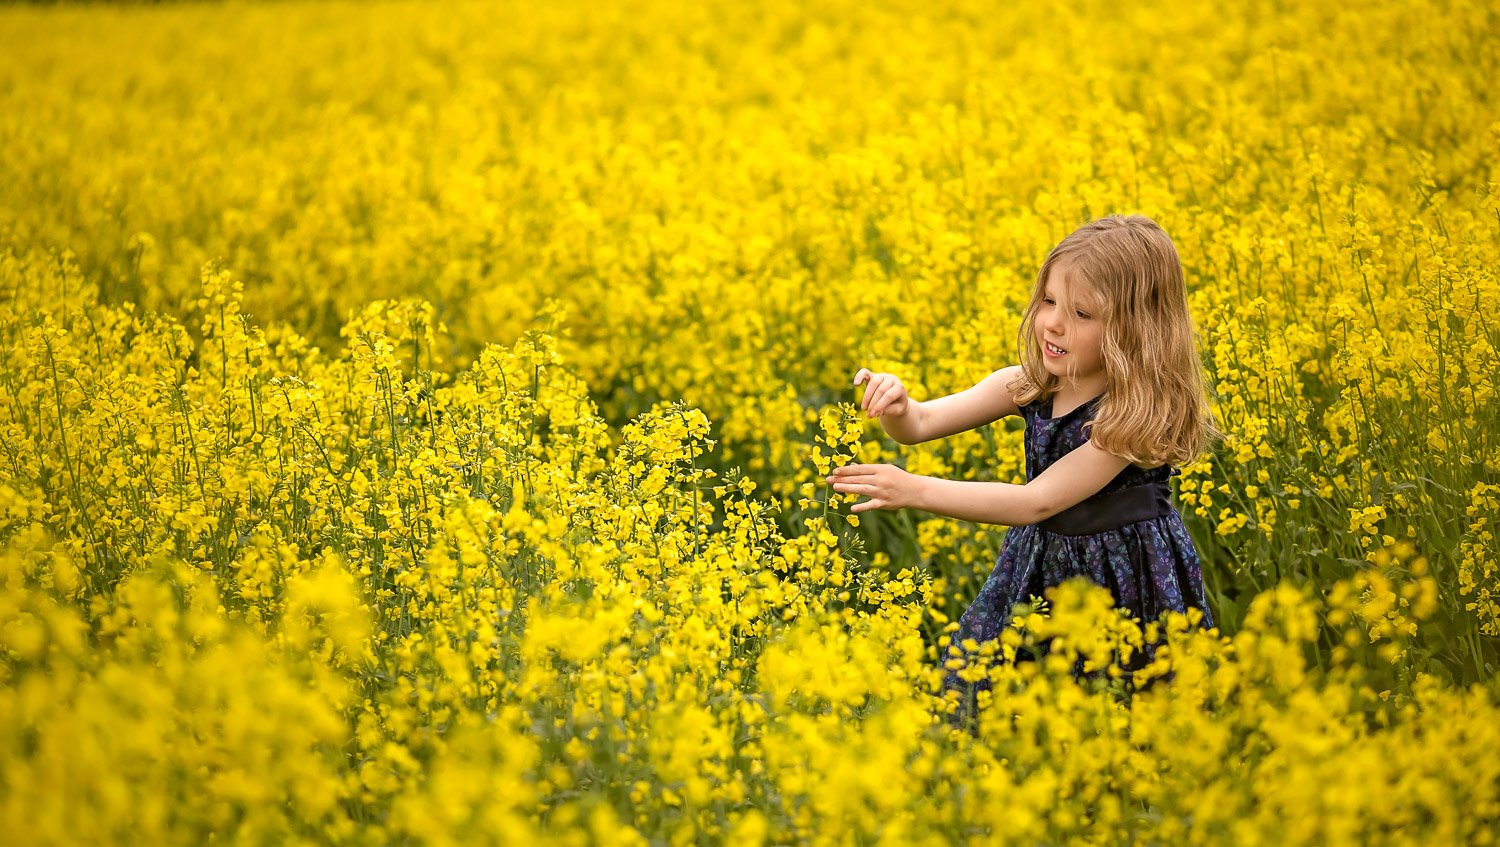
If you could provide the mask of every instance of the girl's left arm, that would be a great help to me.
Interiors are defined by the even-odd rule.
[[[1014,526],[1037,523],[1063,511],[1099,491],[1129,464],[1129,460],[1107,453],[1087,440],[1027,484],[949,480],[911,474],[892,465],[851,465],[833,470],[829,480],[836,491],[867,495],[870,499],[851,506],[853,512],[881,509],[913,508],[966,521]]]

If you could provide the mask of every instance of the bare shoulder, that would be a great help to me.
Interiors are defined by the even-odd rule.
[[[1016,395],[1009,386],[1024,374],[1022,365],[1016,364],[995,371],[992,375],[995,381],[996,386],[1008,402],[1009,407],[1013,408],[1010,414],[1019,414],[1019,401]]]
[[[980,384],[983,388],[985,394],[989,396],[994,419],[1020,414],[1019,403],[1014,393],[1009,387],[1022,373],[1022,367],[1018,364],[996,370],[982,380]]]
[[[996,372],[1001,377],[1000,382],[1002,387],[1011,398],[1013,402],[1018,402],[1016,394],[1009,389],[1009,385],[1014,382],[1024,374],[1023,366],[1016,364],[1002,369]]]

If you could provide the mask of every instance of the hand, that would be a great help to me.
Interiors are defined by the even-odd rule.
[[[894,465],[886,464],[863,465],[859,463],[833,469],[828,479],[835,491],[869,496],[869,500],[854,504],[850,511],[856,513],[873,509],[893,510],[915,506],[920,478]]]
[[[898,377],[889,373],[873,373],[865,368],[860,368],[854,379],[854,385],[858,386],[863,382],[868,382],[861,406],[867,413],[867,417],[889,416],[896,417],[905,415],[909,408],[909,398],[907,390]]]

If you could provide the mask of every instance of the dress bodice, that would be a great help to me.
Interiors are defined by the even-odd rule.
[[[1028,481],[1033,480],[1054,462],[1090,439],[1084,425],[1092,419],[1102,399],[1100,395],[1055,418],[1051,414],[1053,403],[1052,397],[1044,397],[1024,406],[1020,410],[1026,422],[1025,443],[1026,472]],[[1148,469],[1129,464],[1094,496],[1110,493],[1128,487],[1159,481],[1166,481],[1181,472],[1168,464]]]

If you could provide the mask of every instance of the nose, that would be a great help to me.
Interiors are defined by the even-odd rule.
[[[1053,308],[1045,311],[1042,320],[1043,328],[1053,334],[1060,334],[1064,328],[1064,322],[1061,308]]]

